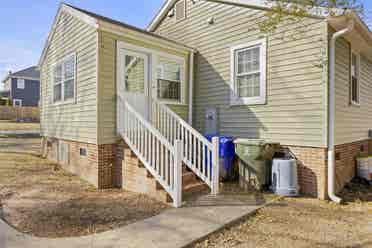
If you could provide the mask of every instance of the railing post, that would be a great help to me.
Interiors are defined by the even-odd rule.
[[[182,206],[182,170],[183,150],[183,145],[181,141],[180,140],[176,140],[174,148],[175,149],[174,158],[174,196],[173,201],[174,207],[178,208]]]
[[[213,195],[217,195],[219,192],[219,137],[213,137],[212,140],[212,147],[213,145],[212,154],[212,193]]]

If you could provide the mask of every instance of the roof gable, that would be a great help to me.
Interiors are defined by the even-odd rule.
[[[267,1],[268,0],[207,0],[205,1],[210,1],[220,3],[240,5],[241,6],[254,8],[263,9],[270,9],[270,7]],[[148,31],[154,31],[161,22],[167,15],[167,14],[173,7],[178,0],[165,0],[165,1],[162,6],[159,10],[157,14],[150,23],[147,28]]]
[[[37,70],[37,66],[34,66],[27,68],[14,73],[12,73],[8,76],[13,77],[28,78],[39,79],[40,75],[39,70]]]
[[[95,28],[98,28],[98,24],[96,19],[66,4],[62,3],[59,8],[55,17],[53,23],[51,30],[49,33],[43,49],[42,54],[39,60],[38,66],[40,67],[42,64],[45,58],[54,35],[59,20],[62,14],[63,13],[67,13],[78,19]]]
[[[37,66],[33,66],[13,73],[9,73],[3,80],[2,82],[4,83],[10,78],[19,78],[33,80],[40,80],[40,73]]]
[[[66,4],[62,3],[59,8],[56,16],[53,23],[52,28],[49,34],[41,56],[39,62],[38,66],[40,67],[45,59],[47,53],[58,23],[58,21],[62,13],[67,13],[78,19],[95,28],[98,29],[102,23],[107,23],[118,26],[125,29],[125,30],[135,32],[142,35],[147,35],[147,37],[151,37],[158,41],[161,40],[169,44],[173,44],[182,48],[190,51],[194,51],[194,49],[182,44],[148,31],[113,19],[85,10]]]
[[[215,2],[217,3],[234,5],[249,8],[264,10],[270,10],[275,4],[269,0],[203,0],[206,1]],[[172,9],[174,5],[178,0],[166,0],[156,15],[148,26],[147,30],[152,32],[156,29],[161,22],[167,15],[168,12]],[[328,15],[328,9],[321,7],[314,7],[309,10],[309,17],[316,18],[326,18]],[[335,9],[337,15],[342,15],[345,11],[342,9]],[[194,1],[196,0],[191,0]]]

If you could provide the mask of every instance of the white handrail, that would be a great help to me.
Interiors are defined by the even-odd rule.
[[[175,141],[172,145],[167,141],[159,131],[155,128],[146,120],[129,104],[118,96],[118,131],[132,151],[133,151],[147,169],[162,186],[171,197],[175,207],[180,207],[182,203],[182,154],[183,145],[181,141]]]
[[[201,179],[210,187],[213,194],[218,194],[219,174],[219,142],[218,138],[213,138],[212,143],[202,135],[195,129],[174,112],[166,105],[154,99],[152,103],[152,114],[151,112],[153,126],[155,126],[162,135],[167,139],[170,144],[174,144],[176,140],[181,140],[184,146],[183,153],[183,162]]]

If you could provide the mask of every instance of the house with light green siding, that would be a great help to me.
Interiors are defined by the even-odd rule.
[[[261,32],[259,26],[272,6],[265,1],[229,0],[166,0],[146,31],[66,4],[60,6],[39,63],[41,75],[41,127],[43,139],[43,154],[59,163],[65,168],[100,188],[120,187],[128,190],[145,193],[179,207],[188,196],[200,192],[219,193],[220,180],[219,136],[231,136],[237,139],[261,139],[269,143],[279,143],[296,157],[298,165],[299,185],[302,193],[316,197],[336,199],[335,195],[355,174],[355,157],[372,149],[371,136],[372,118],[368,111],[372,106],[372,33],[354,11],[345,11],[332,18],[320,11],[311,13],[300,22],[287,20],[271,33]],[[211,140],[205,139],[205,133],[217,136]]]

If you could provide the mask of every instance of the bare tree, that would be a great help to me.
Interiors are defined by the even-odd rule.
[[[361,18],[365,20],[367,24],[372,22],[372,19],[368,18],[365,11],[363,5],[362,0],[274,0],[267,0],[266,3],[267,5],[271,6],[271,10],[266,13],[266,18],[263,22],[259,23],[259,28],[264,32],[271,32],[277,29],[280,24],[285,21],[293,21],[300,22],[305,17],[311,15],[320,15],[332,16],[341,15],[348,10],[353,10],[359,14]]]

